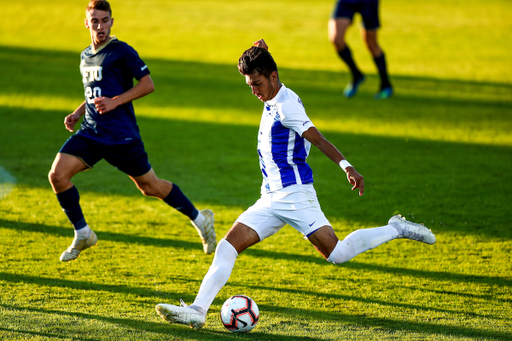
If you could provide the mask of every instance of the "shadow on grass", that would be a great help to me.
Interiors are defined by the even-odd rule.
[[[488,284],[497,285],[505,287],[512,287],[512,280],[503,277],[483,276],[450,273],[435,271],[408,269],[363,263],[352,260],[339,266],[347,267],[351,269],[362,270],[369,272],[380,272],[391,273],[395,275],[407,276],[411,276],[433,280],[439,280],[450,281],[456,283],[465,283],[469,282],[481,284]],[[169,247],[177,249],[198,249],[198,243],[181,240],[177,240],[138,236],[132,236],[124,234],[108,232],[99,232],[98,235],[101,240],[106,240],[114,242],[131,243],[150,246]],[[243,254],[259,259],[286,260],[293,261],[298,263],[303,262],[312,263],[322,265],[329,265],[324,259],[318,256],[312,256],[251,248],[244,251]],[[55,235],[68,238],[70,229],[61,227],[40,224],[22,223],[0,219],[0,227],[13,229],[18,231],[37,232]]]
[[[287,316],[286,320],[282,320],[279,324],[301,325],[306,315],[309,319],[339,321],[345,325],[349,324],[365,328],[376,328],[385,329],[393,332],[404,331],[430,335],[461,336],[505,340],[508,334],[503,332],[483,331],[476,328],[457,327],[432,323],[426,323],[380,318],[368,317],[364,314],[358,315],[352,315],[335,312],[331,313],[309,309],[289,308],[265,305],[259,304],[261,312],[271,312]],[[194,332],[194,338],[207,340],[211,337],[222,336],[225,340],[239,338],[228,332],[223,333],[211,331],[205,328],[198,332],[191,331],[182,326],[171,327],[164,323],[149,322],[145,321],[119,318],[76,312],[62,312],[64,311],[29,307],[22,307],[0,304],[5,309],[26,312],[77,317],[83,319],[96,320],[125,326],[129,328],[156,333],[180,335],[189,335]],[[267,340],[312,340],[312,338],[292,336],[288,337],[280,335],[276,336],[265,333],[252,332],[243,337],[251,340],[263,336]],[[70,288],[75,288],[76,284],[71,281],[62,281],[56,284],[54,279],[42,279],[38,277],[28,278],[32,276],[14,276],[11,280],[27,282],[48,280],[52,285],[69,287],[61,284],[71,284]],[[406,308],[424,310],[424,307],[415,307],[408,305],[398,305]],[[30,334],[48,336],[55,336],[53,334],[28,332]],[[105,285],[95,285],[97,290],[105,290]],[[4,328],[4,330],[20,333],[19,329],[11,330]],[[376,303],[372,300],[363,300],[369,303]],[[267,290],[275,290],[277,289],[262,287]],[[458,313],[446,310],[443,312]],[[1,273],[2,278],[7,274]],[[283,291],[289,292],[291,290],[285,289]],[[488,319],[493,317],[484,316]],[[302,326],[307,327],[308,323]],[[296,293],[301,293],[297,289]]]
[[[138,320],[110,317],[99,315],[77,312],[63,312],[65,311],[28,307],[22,307],[0,304],[0,307],[7,310],[13,310],[25,313],[29,316],[35,313],[50,315],[57,315],[65,317],[70,317],[89,320],[95,320],[106,323],[120,325],[143,332],[148,332],[162,334],[162,339],[169,339],[169,337],[182,337],[186,339],[191,337],[195,340],[219,340],[220,337],[224,340],[239,340],[241,336],[227,331],[223,332],[211,331],[206,327],[198,331],[192,330],[185,326],[173,325],[172,326],[165,322],[150,322]],[[311,338],[305,337],[265,334],[256,332],[257,330],[247,334],[242,338],[250,340],[257,340],[263,337],[267,340],[302,341],[315,340]],[[18,334],[24,334],[69,339],[69,334],[66,330],[62,334],[28,331],[19,330],[19,327],[10,329],[0,327],[1,330]],[[98,340],[93,337],[80,337],[80,339],[87,340]],[[37,329],[41,329],[41,325],[36,325]],[[23,323],[18,320],[18,325]]]

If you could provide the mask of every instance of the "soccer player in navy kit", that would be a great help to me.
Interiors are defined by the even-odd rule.
[[[399,215],[390,218],[387,225],[380,227],[356,230],[340,242],[320,207],[313,184],[312,171],[306,161],[311,145],[315,145],[329,158],[343,169],[353,190],[357,188],[361,196],[364,191],[364,179],[343,156],[334,145],[327,141],[315,127],[307,115],[300,99],[295,93],[280,82],[276,64],[263,40],[255,42],[255,46],[245,51],[239,60],[238,68],[255,96],[265,103],[258,135],[258,152],[263,179],[260,199],[252,206],[239,216],[230,230],[218,244],[214,259],[203,281],[193,304],[188,307],[184,302],[179,306],[161,303],[156,306],[157,313],[166,321],[190,326],[198,330],[204,326],[207,312],[215,297],[228,280],[237,257],[245,249],[276,233],[283,227],[288,224],[303,234],[328,261],[337,264],[345,262],[364,252],[397,238],[405,238],[431,244],[435,243],[435,235],[425,226],[407,221]]]
[[[73,132],[76,123],[84,116],[80,130],[66,141],[57,155],[49,173],[49,180],[61,206],[74,227],[75,237],[71,245],[61,254],[60,261],[68,261],[76,259],[82,251],[96,244],[97,237],[87,224],[79,203],[79,192],[70,179],[77,173],[91,168],[102,158],[129,176],[144,195],[158,198],[178,210],[189,218],[201,237],[205,253],[209,254],[213,252],[216,246],[213,211],[207,209],[198,211],[177,185],[157,177],[148,160],[136,121],[132,101],[151,93],[155,88],[148,68],[132,47],[109,34],[114,21],[109,2],[102,0],[91,0],[87,7],[85,25],[90,31],[92,44],[82,52],[80,67],[85,93],[85,101],[71,114],[65,117],[64,123],[67,130]],[[139,81],[133,87],[133,78]]]
[[[388,99],[393,93],[393,89],[388,76],[387,69],[387,65],[384,53],[378,43],[377,38],[377,30],[380,26],[379,16],[378,12],[379,0],[338,0],[331,19],[329,21],[329,39],[334,45],[340,57],[350,69],[353,79],[349,82],[344,90],[344,96],[350,98],[356,95],[359,87],[366,78],[356,65],[350,49],[346,43],[345,38],[346,31],[351,24],[354,15],[357,11],[361,14],[363,21],[362,35],[367,47],[371,54],[377,67],[381,81],[380,89],[375,95],[375,99]]]

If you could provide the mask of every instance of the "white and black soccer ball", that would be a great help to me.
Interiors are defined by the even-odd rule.
[[[226,300],[221,309],[221,320],[224,325],[229,331],[237,333],[242,333],[251,331],[255,326],[259,320],[259,309],[255,302],[250,298],[243,295],[235,295]]]

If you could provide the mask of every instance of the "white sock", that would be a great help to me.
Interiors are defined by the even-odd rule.
[[[91,231],[90,227],[87,224],[85,227],[79,230],[75,230],[75,236],[78,240],[85,239],[89,238]]]
[[[205,216],[199,211],[198,215],[193,221],[194,224],[198,227],[202,228],[205,220]]]
[[[339,241],[329,256],[327,260],[335,264],[343,263],[366,251],[370,250],[391,240],[398,238],[399,235],[397,229],[391,225],[385,225],[387,226],[373,228],[356,230],[347,236],[343,241]]]
[[[206,314],[214,299],[218,293],[227,282],[234,266],[238,254],[235,248],[227,241],[223,237],[220,241],[217,246],[214,259],[208,271],[203,280],[198,293],[194,302],[190,307],[195,309],[202,313]]]

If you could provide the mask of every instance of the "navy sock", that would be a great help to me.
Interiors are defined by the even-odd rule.
[[[388,87],[391,87],[391,85],[388,77],[386,60],[383,52],[382,55],[374,58],[374,61],[377,67],[381,80],[381,90]]]
[[[351,51],[347,45],[343,50],[339,51],[338,52],[338,53],[340,57],[347,65],[351,71],[352,73],[353,78],[353,82],[357,81],[357,80],[363,76],[363,75],[359,70],[355,64],[355,62],[352,57]]]
[[[192,220],[198,217],[199,212],[192,203],[183,193],[177,185],[173,183],[173,186],[169,195],[162,200],[179,211],[183,214],[187,216]]]
[[[63,210],[72,224],[73,224],[75,230],[79,230],[83,228],[87,225],[82,212],[79,202],[80,197],[77,188],[74,186],[69,189],[63,192],[56,194],[58,200]]]

